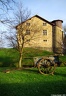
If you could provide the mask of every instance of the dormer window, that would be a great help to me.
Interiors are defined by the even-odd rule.
[[[45,22],[44,21],[43,26],[46,26],[48,24]]]

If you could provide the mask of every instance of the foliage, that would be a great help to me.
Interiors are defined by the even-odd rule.
[[[42,75],[39,73],[38,72],[37,68],[35,69],[36,68],[25,69],[21,71],[20,69],[20,71],[16,70],[11,71],[9,74],[5,73],[4,72],[5,69],[8,69],[6,68],[2,68],[4,67],[0,68],[0,96],[51,96],[51,94],[56,94],[54,95],[61,94],[66,94],[66,67],[57,67],[55,73],[55,75],[54,76],[50,75]]]

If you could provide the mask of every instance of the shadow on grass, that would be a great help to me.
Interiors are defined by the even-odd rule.
[[[38,73],[39,73],[37,69],[30,68],[28,69],[24,69],[23,72],[17,72],[13,74],[14,73],[6,74],[7,75],[3,74],[4,76],[2,80],[1,78],[0,81],[0,96],[53,96],[50,94],[56,94],[54,95],[60,94],[66,94],[66,77],[65,79],[66,73],[59,72],[59,69],[57,73],[56,71],[54,76],[47,76],[49,77],[44,76],[36,75]],[[23,71],[21,70],[20,70],[18,71]],[[36,73],[34,74],[32,74],[32,73]],[[5,78],[6,76],[7,78],[7,79]],[[64,67],[63,69],[65,69]],[[29,73],[30,73],[31,73],[30,75]],[[2,78],[2,76],[0,77]],[[60,95],[62,96],[64,95]]]
[[[32,82],[24,83],[20,83],[6,84],[0,84],[0,96],[51,96],[51,94],[66,94],[66,81],[61,82],[61,81],[52,82],[48,82],[44,81],[46,82],[39,82],[35,83],[37,82],[30,83]]]
[[[7,67],[14,66],[14,63],[13,58],[9,57],[0,57],[0,66],[3,67]]]
[[[23,70],[23,71],[31,73],[40,74],[39,70],[37,69],[39,68],[27,68]],[[64,73],[65,72],[58,73],[60,72],[54,72],[55,77],[56,76],[59,76],[66,77],[66,72]],[[49,74],[47,75],[51,75],[51,76],[53,75]],[[41,75],[42,75],[42,74],[41,73]]]
[[[23,71],[31,73],[40,74],[37,68],[32,67],[30,68],[24,68]]]
[[[59,76],[66,77],[66,73],[61,73],[55,72],[55,74],[53,75]]]

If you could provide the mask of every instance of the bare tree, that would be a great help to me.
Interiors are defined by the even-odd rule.
[[[64,29],[64,35],[66,35],[66,24],[63,29]]]
[[[14,9],[12,7],[12,3],[15,4],[16,4],[15,0],[0,0],[0,22],[3,23],[8,20],[6,19],[8,18],[4,18],[7,16],[8,12],[8,11]]]
[[[32,46],[32,45],[35,46],[35,40],[37,40],[37,38],[39,38],[40,37],[40,35],[37,35],[37,32],[39,33],[40,32],[40,26],[39,25],[37,25],[37,23],[34,23],[32,22],[32,24],[30,25],[30,28],[27,26],[24,25],[25,23],[20,25],[19,28],[17,27],[17,48],[20,54],[20,59],[19,59],[19,67],[22,67],[22,58],[23,58],[23,53],[25,52],[23,51],[24,47]],[[29,29],[28,31],[27,29]],[[27,31],[26,30],[27,30]],[[39,39],[38,39],[39,40]],[[33,45],[34,44],[34,45]],[[37,45],[36,46],[37,46]]]
[[[9,14],[8,13],[9,10],[12,10],[13,8],[11,7],[12,6],[12,4],[16,4],[15,0],[0,0],[0,28],[2,27],[3,24],[3,27],[5,27],[5,25],[4,24],[9,21],[8,19]],[[3,47],[3,44],[4,42],[3,42],[3,37],[4,37],[5,30],[3,30],[1,31],[1,29],[0,29],[0,47],[2,48]],[[4,29],[4,28],[3,29]],[[6,29],[6,28],[5,28]]]
[[[1,32],[0,35],[0,48],[4,47],[1,45],[3,45],[2,36],[3,32]]]
[[[66,24],[64,27],[64,33],[63,44],[63,53],[66,54]]]
[[[14,12],[15,22],[17,24],[19,24],[25,21],[29,18],[31,13],[29,9],[28,11],[28,8],[24,8],[23,4],[21,3],[23,2],[19,2],[17,6],[16,4],[16,11]]]
[[[63,54],[66,54],[66,26],[63,27],[62,36],[61,34],[62,37],[59,36],[58,38],[58,42],[57,40],[56,43],[59,47],[59,48]]]
[[[16,30],[15,34],[13,34],[9,36],[6,37],[10,40],[8,41],[11,41],[10,45],[18,50],[18,51],[20,55],[18,66],[20,68],[22,68],[22,62],[24,50],[24,47],[31,45],[35,42],[35,39],[37,39],[37,34],[36,35],[37,31],[39,34],[40,31],[40,25],[37,25],[38,21],[35,23],[36,22],[32,20],[31,19],[31,23],[28,23],[28,19],[30,21],[30,19],[27,18],[29,18],[30,14],[30,13],[31,12],[26,9],[24,9],[23,5],[20,3],[18,8],[16,12],[15,10],[15,16],[14,14],[15,17],[14,22],[15,20],[15,24],[19,24],[15,27],[16,29]],[[27,20],[27,24],[26,26],[26,22]],[[14,28],[14,26],[11,27]],[[41,35],[38,35],[38,37],[39,36]]]
[[[5,11],[7,9],[8,10],[10,6],[10,4],[9,6],[10,1],[13,1],[11,0],[0,0],[0,10]],[[4,8],[5,8],[5,9],[4,10]]]

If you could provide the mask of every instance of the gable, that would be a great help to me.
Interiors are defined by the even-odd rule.
[[[45,22],[50,24],[51,25],[53,24],[47,20],[43,18],[38,15],[36,15],[32,17],[36,17]]]
[[[16,26],[16,30],[18,26],[26,22],[28,22],[29,20],[35,19],[36,20],[36,19],[42,20],[41,21],[45,22],[51,25],[54,25],[50,22],[49,21],[41,17],[39,15],[36,15],[26,20],[26,21],[22,22],[21,24],[19,24]],[[35,18],[37,18],[35,19]]]

